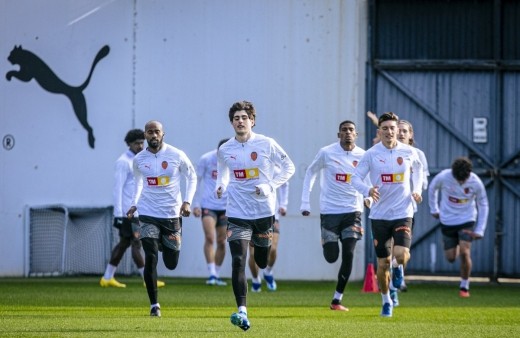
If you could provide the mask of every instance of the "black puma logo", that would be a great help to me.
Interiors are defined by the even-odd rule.
[[[13,76],[23,82],[28,82],[34,78],[43,89],[52,93],[62,94],[68,97],[72,104],[75,113],[79,121],[88,133],[88,142],[91,148],[94,148],[94,144],[95,140],[92,129],[87,120],[87,109],[86,102],[83,91],[88,85],[95,67],[100,60],[107,56],[110,50],[108,45],[103,46],[95,57],[88,76],[84,83],[78,87],[72,87],[62,81],[50,68],[47,64],[36,55],[28,50],[24,50],[21,45],[14,47],[7,59],[14,65],[18,64],[21,67],[19,71],[10,71],[6,73],[6,77],[9,82]]]

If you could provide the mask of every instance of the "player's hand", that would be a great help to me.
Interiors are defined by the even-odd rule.
[[[197,207],[193,209],[193,215],[196,217],[200,217],[201,215],[201,208],[200,208]]]
[[[364,206],[368,208],[371,208],[372,200],[371,198],[364,198]]]
[[[191,213],[190,203],[184,201],[181,207],[180,213],[182,217],[189,217]]]
[[[417,193],[413,192],[415,193],[412,193],[412,196],[416,203],[420,204],[422,202],[422,198],[421,194]]]
[[[114,219],[113,226],[118,229],[121,229],[121,227],[123,224],[123,218],[121,217],[115,217]]]
[[[303,217],[304,216],[309,216],[310,215],[310,211],[304,210],[302,212]]]
[[[439,213],[432,213],[432,215],[431,213],[432,217],[437,218],[435,219],[439,219]]]
[[[222,188],[223,187],[219,187],[216,192],[217,196],[218,199],[222,198],[222,193],[223,195]]]
[[[132,219],[134,214],[137,209],[137,207],[135,206],[131,206],[129,210],[127,211],[127,215],[126,213],[128,219]]]
[[[281,216],[286,216],[286,209],[282,207],[280,207],[278,211]]]
[[[477,240],[481,239],[484,237],[481,235],[477,234],[474,232],[470,230],[466,229],[464,229],[463,232],[469,235],[472,239]]]
[[[375,187],[370,188],[369,192],[369,196],[373,198],[374,203],[379,201],[380,195],[380,194],[378,190],[378,186],[373,186]]]

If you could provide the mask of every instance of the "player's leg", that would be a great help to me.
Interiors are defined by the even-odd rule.
[[[229,245],[232,263],[232,285],[236,303],[238,308],[238,311],[232,314],[230,319],[233,325],[240,327],[243,331],[249,329],[250,323],[247,317],[247,281],[245,272],[245,268],[247,263],[247,252],[252,233],[252,226],[251,221],[234,218],[228,218],[228,224],[227,228],[229,236],[227,240]]]
[[[266,268],[269,256],[269,253],[272,241],[273,233],[274,216],[269,216],[271,217],[267,217],[255,220],[252,230],[253,231],[251,239],[255,248],[254,253],[254,258],[256,263],[260,269]]]
[[[469,231],[474,227],[474,222],[470,222],[465,224],[461,225],[460,230],[458,232],[459,243],[460,263],[460,279],[461,277],[459,294],[461,298],[466,298],[470,296],[469,290],[469,286],[470,282],[469,280],[472,267],[471,251],[472,237],[465,231]]]
[[[277,250],[280,232],[280,225],[278,220],[275,220],[273,227],[273,235],[266,268],[264,269],[263,274],[264,280],[266,281],[267,287],[269,291],[277,291],[277,284],[274,277],[273,268],[276,261],[277,255]]]
[[[225,286],[228,284],[220,278],[220,270],[222,266],[225,257],[226,251],[227,227],[227,218],[224,210],[217,212],[216,235],[215,263],[215,270],[217,279],[216,284],[218,286]]]
[[[143,277],[146,285],[147,292],[151,306],[150,316],[160,316],[160,306],[158,302],[157,293],[157,272],[156,268],[158,260],[158,247],[159,239],[146,237],[141,239],[144,252],[145,252],[145,262],[144,273]]]
[[[255,249],[253,245],[249,245],[249,254],[248,263],[249,267],[252,277],[252,284],[251,291],[254,292],[261,292],[261,279],[259,275],[259,269],[255,261],[254,256]]]
[[[215,229],[217,221],[216,216],[214,213],[207,209],[203,209],[202,216],[202,223],[204,234],[205,241],[204,239],[203,249],[208,269],[209,277],[206,281],[206,284],[211,285],[215,285],[217,277],[216,275],[215,252],[214,246],[216,239],[216,229]]]
[[[371,226],[377,260],[377,265],[376,274],[382,297],[382,309],[380,315],[383,317],[392,317],[393,307],[393,303],[389,291],[390,271],[391,261],[392,239],[393,225],[395,224],[391,221],[379,220],[371,219]]]
[[[163,249],[163,253],[162,255],[165,266],[170,270],[174,270],[178,263],[181,248],[182,238],[182,218],[179,218],[168,219],[168,224],[165,226],[161,226],[161,242]]]
[[[117,281],[114,277],[117,268],[124,254],[131,244],[133,236],[132,225],[131,221],[125,218],[119,226],[119,242],[114,247],[112,251],[109,263],[107,264],[105,272],[103,276],[100,281],[100,285],[103,287],[118,287],[122,288],[126,287],[126,285]]]
[[[342,248],[341,251],[341,264],[338,273],[338,277],[334,295],[330,307],[332,310],[347,311],[349,310],[341,304],[343,297],[344,291],[351,275],[354,255],[354,253],[357,241],[361,239],[363,234],[363,229],[361,226],[361,212],[350,213],[344,214],[339,226],[340,231]]]

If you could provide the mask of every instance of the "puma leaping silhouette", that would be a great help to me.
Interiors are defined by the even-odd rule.
[[[106,45],[100,49],[93,62],[88,76],[84,83],[77,87],[70,86],[61,80],[50,68],[47,64],[36,55],[28,50],[24,50],[21,45],[14,47],[7,59],[14,65],[18,64],[20,67],[19,71],[12,70],[6,73],[6,77],[9,82],[13,76],[23,82],[28,82],[33,79],[45,90],[50,92],[67,96],[71,102],[75,113],[79,121],[88,133],[88,142],[91,148],[94,148],[95,139],[93,134],[93,130],[87,120],[87,109],[86,102],[83,91],[89,84],[94,68],[99,61],[108,55],[110,48]]]

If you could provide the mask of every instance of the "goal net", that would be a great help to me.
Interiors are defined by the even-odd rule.
[[[72,207],[61,205],[53,205],[49,206],[28,207],[28,276],[39,276],[84,275],[102,275],[110,258],[112,248],[118,243],[119,239],[118,229],[113,227],[112,206],[106,207]],[[130,275],[139,273],[133,262],[130,249],[125,252],[116,272],[119,275]]]

